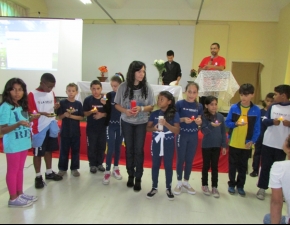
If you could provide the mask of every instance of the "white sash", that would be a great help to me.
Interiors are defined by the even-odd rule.
[[[159,142],[161,139],[160,154],[159,156],[164,156],[164,143],[165,135],[167,134],[171,134],[172,132],[170,131],[166,131],[168,132],[153,132],[158,134],[155,138],[156,143],[160,143]]]

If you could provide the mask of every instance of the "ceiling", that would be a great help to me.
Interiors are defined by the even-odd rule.
[[[48,10],[49,17],[62,18],[81,18],[85,20],[90,20],[94,19],[99,20],[110,19],[109,17],[100,7],[95,1],[99,2],[114,20],[188,20],[196,20],[198,16],[199,11],[202,0],[92,0],[93,4],[89,5],[85,5],[78,0],[45,0]],[[216,21],[257,21],[261,22],[265,21],[269,22],[270,21],[275,22],[279,21],[280,10],[288,4],[290,4],[290,0],[204,0],[202,9],[199,20],[201,21],[205,20]]]

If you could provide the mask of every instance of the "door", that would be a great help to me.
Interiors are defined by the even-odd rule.
[[[259,62],[232,62],[232,73],[235,78],[240,86],[243,84],[248,83],[252,84],[255,88],[255,95],[253,101],[253,103],[257,104],[261,104],[261,74],[262,70],[265,66]],[[233,104],[239,102],[240,100],[239,92],[237,92],[233,98],[231,100],[231,104]]]

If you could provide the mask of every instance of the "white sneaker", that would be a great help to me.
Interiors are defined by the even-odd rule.
[[[122,180],[122,177],[120,173],[119,167],[114,167],[112,174],[114,178],[116,178],[118,180]]]
[[[191,187],[189,183],[188,182],[185,186],[183,183],[183,186],[186,190],[188,194],[195,195],[196,193],[196,191]]]
[[[259,200],[265,200],[265,194],[266,196],[265,189],[261,189],[263,188],[259,189],[260,190],[256,193],[258,194],[256,195]]]
[[[110,179],[111,173],[110,171],[106,171],[104,174],[103,183],[104,185],[108,185],[110,183]]]

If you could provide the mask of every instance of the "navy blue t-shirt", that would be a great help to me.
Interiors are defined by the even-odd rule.
[[[69,118],[64,118],[62,121],[61,133],[60,133],[62,137],[74,137],[81,136],[80,125],[80,121]],[[71,115],[78,116],[84,116],[83,108],[81,102],[77,101],[71,102],[66,99],[60,101],[60,107],[58,110],[58,115],[62,115],[69,109],[72,107],[76,111]]]
[[[179,114],[180,118],[182,118],[186,117],[190,118],[193,116],[196,118],[203,115],[203,106],[199,103],[195,102],[191,103],[186,101],[187,100],[181,100],[176,103],[176,107],[177,111]],[[198,132],[198,125],[194,122],[190,123],[192,124],[186,124],[185,122],[181,122],[183,123],[180,123],[180,133],[193,133]]]
[[[115,107],[116,103],[114,101],[116,94],[117,93],[113,91],[109,93],[108,92],[107,96],[110,95],[111,103],[110,101],[111,106],[110,119],[109,124],[112,125],[120,125],[120,122],[121,112],[116,109]]]
[[[106,129],[106,118],[102,118],[97,120],[93,118],[94,114],[93,114],[87,117],[87,125],[86,129],[87,133],[96,133],[100,131],[100,130],[102,131]],[[84,99],[84,101],[83,108],[84,112],[88,112],[92,110],[95,106],[98,110],[98,112],[105,113],[106,113],[106,111],[105,106],[101,103],[101,99],[97,99],[92,96],[92,95]]]
[[[164,116],[164,112],[160,110],[155,110],[157,111],[152,112],[149,119],[150,122],[153,122],[153,126],[156,126],[158,124],[159,120],[159,116]],[[175,123],[180,123],[180,118],[178,113],[175,113],[173,120],[169,121],[167,121],[170,125],[174,126]],[[169,133],[171,134],[166,134],[165,139],[165,140],[169,140],[174,139],[175,134],[173,133]],[[164,125],[163,130],[163,132],[168,132],[169,130]],[[153,132],[152,138],[154,139],[158,134],[158,133]]]

